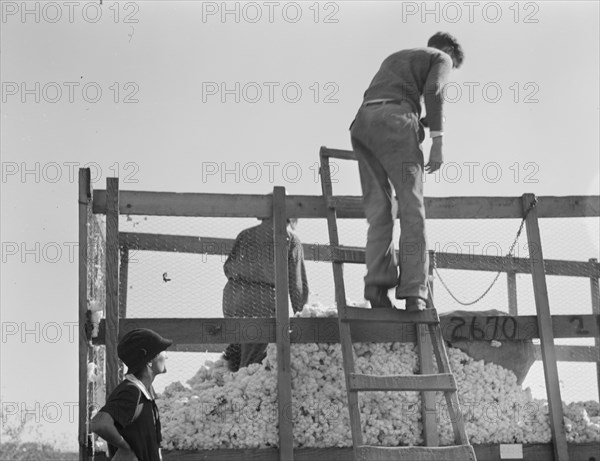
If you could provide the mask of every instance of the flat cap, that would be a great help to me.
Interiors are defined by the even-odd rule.
[[[164,338],[151,329],[139,328],[130,331],[124,335],[118,344],[117,349],[118,356],[125,364],[128,368],[127,373],[134,373],[140,370],[148,362],[161,352],[165,350],[174,343],[172,340]]]

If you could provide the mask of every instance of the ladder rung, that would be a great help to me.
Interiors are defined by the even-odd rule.
[[[356,457],[357,461],[390,461],[407,460],[430,461],[447,461],[451,460],[464,461],[476,461],[474,450],[471,445],[462,445],[443,447],[419,447],[415,446],[405,447],[382,447],[365,445],[357,447],[356,452]]]
[[[342,314],[341,321],[379,322],[413,323],[430,324],[439,323],[439,318],[435,309],[425,309],[424,311],[410,312],[398,309],[382,308],[374,308],[344,307]]]
[[[352,160],[356,160],[356,154],[352,151],[343,150],[337,149],[333,149],[322,147],[321,150],[321,155],[325,157]]]
[[[408,375],[392,375],[380,376],[351,373],[349,378],[350,388],[354,391],[456,391],[457,388],[454,376],[450,374]]]

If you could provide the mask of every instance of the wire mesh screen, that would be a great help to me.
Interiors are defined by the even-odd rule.
[[[593,258],[600,259],[600,218],[552,218],[540,220],[540,230],[545,260],[554,259],[576,261],[580,264],[578,271],[584,276],[588,269],[584,264]],[[592,349],[595,343],[593,338],[565,338],[554,341],[558,346],[571,346],[579,348],[573,351],[574,361],[563,361],[558,363],[558,370],[562,400],[568,402],[598,400],[597,355]],[[590,277],[560,276],[548,276],[548,297],[552,315],[571,315],[574,322],[578,322],[579,316],[592,314],[592,296],[591,281]]]
[[[134,246],[129,251],[127,277],[121,276],[120,292],[126,291],[127,318],[146,317],[178,318],[201,317],[223,317],[222,301],[223,297],[223,289],[227,281],[223,268],[230,247],[239,232],[260,223],[255,219],[197,218],[142,216],[120,216],[119,231],[129,233],[128,239]],[[201,237],[212,237],[231,240],[227,243],[222,241],[203,244]]]
[[[555,259],[573,261],[583,263],[588,262],[590,258],[600,259],[600,218],[552,218],[540,219],[540,229],[545,259]],[[590,284],[590,279],[585,277],[561,276],[551,276],[548,285],[548,295],[552,314],[592,314]],[[580,272],[585,275],[585,268]]]

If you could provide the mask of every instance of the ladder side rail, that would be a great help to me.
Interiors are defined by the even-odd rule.
[[[350,323],[343,321],[346,304],[345,289],[343,274],[343,267],[341,262],[336,261],[335,252],[339,243],[336,214],[335,208],[327,207],[327,218],[330,246],[334,248],[334,253],[332,257],[332,264],[335,288],[335,295],[338,314],[338,320],[340,335],[340,343],[342,354],[348,403],[352,440],[354,448],[363,445],[362,429],[360,421],[360,412],[357,392],[351,390],[350,381],[350,374],[355,371],[354,356],[354,351],[351,339]],[[330,203],[328,198],[332,196],[332,189],[329,159],[324,153],[322,147],[320,157],[321,166],[320,170],[322,191],[326,204]]]

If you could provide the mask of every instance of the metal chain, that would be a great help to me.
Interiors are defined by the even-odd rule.
[[[433,260],[433,268],[437,276],[445,289],[452,298],[459,304],[465,306],[473,305],[483,299],[490,291],[493,288],[503,271],[501,269],[497,274],[487,289],[476,299],[470,302],[465,302],[461,301],[452,293],[437,269],[436,258],[434,253]],[[505,258],[510,258],[521,234],[527,217],[529,213],[537,204],[537,200],[535,196],[524,215],[514,240]]]

